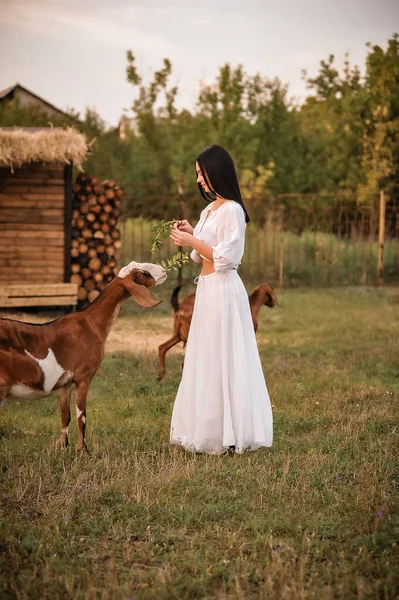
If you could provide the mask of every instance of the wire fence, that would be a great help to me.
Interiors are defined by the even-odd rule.
[[[360,285],[399,284],[399,203],[397,197],[380,195],[369,197],[361,202],[355,197],[312,195],[250,196],[244,188],[243,192],[251,221],[247,228],[245,252],[239,271],[243,280],[252,283],[267,281],[278,287],[314,286],[318,287]],[[133,260],[158,262],[163,258],[171,258],[178,250],[168,237],[159,251],[151,255],[148,243],[153,225],[161,218],[166,220],[186,218],[194,225],[204,204],[202,199],[192,194],[162,195],[156,185],[138,187],[125,199],[125,218],[121,225],[123,244],[123,262]],[[191,263],[184,267],[180,276],[184,282],[198,275],[198,265]]]

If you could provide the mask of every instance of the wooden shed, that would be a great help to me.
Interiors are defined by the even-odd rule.
[[[72,209],[72,163],[80,167],[87,150],[86,137],[74,129],[48,128],[30,128],[18,129],[0,128],[0,307],[55,306],[77,306],[77,286],[70,283],[71,257],[70,253]]]

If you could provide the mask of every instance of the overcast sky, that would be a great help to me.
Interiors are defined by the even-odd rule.
[[[289,86],[290,95],[301,101],[307,92],[300,76],[303,68],[311,75],[317,74],[319,61],[334,53],[340,66],[347,51],[352,63],[364,67],[367,42],[384,46],[393,33],[399,32],[399,0],[197,0],[49,0],[0,0],[0,91],[18,82],[61,109],[70,107],[82,112],[88,106],[96,109],[108,124],[116,125],[123,110],[131,107],[136,90],[126,82],[126,50],[131,49],[136,57],[140,73],[148,79],[153,71],[161,66],[163,57],[170,58],[173,67],[172,80],[179,88],[178,105],[192,108],[197,97],[200,81],[211,82],[225,61],[234,65],[242,63],[246,72],[271,77],[277,76]]]

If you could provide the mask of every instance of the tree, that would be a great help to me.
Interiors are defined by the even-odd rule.
[[[137,70],[133,53],[128,50],[127,55],[128,66],[127,71],[127,79],[134,86],[139,88],[137,97],[133,104],[132,109],[135,116],[139,132],[145,141],[154,158],[155,170],[154,179],[158,180],[164,187],[166,192],[170,192],[174,182],[171,174],[173,159],[172,146],[173,128],[176,116],[175,99],[177,92],[177,87],[169,86],[169,80],[172,69],[169,59],[164,59],[163,68],[155,72],[152,80],[147,86],[142,83],[142,79]]]
[[[366,185],[359,190],[363,193],[366,191],[375,193],[382,188],[392,192],[399,193],[399,38],[396,33],[388,42],[386,52],[380,46],[372,46],[366,60],[366,71],[365,86],[368,98],[368,114],[365,124],[365,132],[363,138],[363,166],[366,177]]]
[[[361,79],[359,68],[350,66],[348,56],[346,58],[342,75],[334,66],[334,56],[330,55],[327,61],[321,61],[318,76],[309,79],[304,71],[304,78],[309,89],[313,91],[313,95],[308,97],[301,109],[301,120],[302,130],[306,140],[308,151],[309,184],[312,192],[333,192],[344,190],[350,193],[354,192],[364,177],[362,166],[364,119],[367,99]]]

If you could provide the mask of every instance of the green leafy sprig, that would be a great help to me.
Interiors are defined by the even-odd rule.
[[[151,253],[153,253],[163,245],[162,239],[167,237],[170,233],[176,221],[164,221],[162,218],[151,230],[152,235],[149,240],[149,245]],[[189,262],[189,257],[187,253],[178,252],[177,254],[173,255],[171,259],[161,260],[161,264],[167,271],[172,269],[176,270]]]
[[[175,220],[171,221],[164,221],[163,219],[157,223],[151,230],[152,236],[149,240],[149,244],[151,253],[152,253],[157,249],[161,247],[163,242],[161,240],[162,238],[166,238],[170,233],[173,227],[173,225],[176,221]]]
[[[173,268],[175,270],[176,270],[180,267],[189,262],[189,258],[188,254],[183,254],[180,252],[176,253],[171,259],[163,260],[161,260],[161,264],[165,269],[167,271]]]

